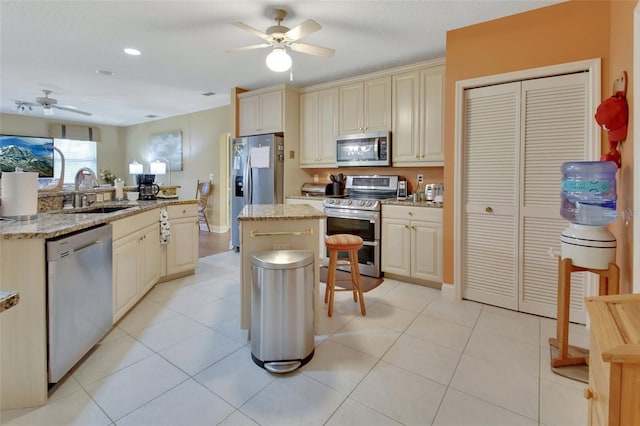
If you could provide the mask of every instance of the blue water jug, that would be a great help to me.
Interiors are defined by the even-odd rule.
[[[588,161],[586,162],[566,162],[562,166],[561,216],[572,223],[584,225],[603,226],[615,221],[617,216],[616,207],[617,194],[615,174],[618,168],[614,162],[608,161]]]

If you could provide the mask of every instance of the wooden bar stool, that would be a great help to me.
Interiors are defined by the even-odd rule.
[[[365,317],[366,313],[362,289],[360,283],[360,278],[358,262],[358,251],[363,245],[363,241],[361,237],[348,234],[338,234],[329,236],[325,240],[325,244],[329,252],[329,261],[324,302],[328,304],[328,316],[332,317],[334,296],[335,291],[353,291],[354,302],[360,301],[361,314]],[[349,266],[351,277],[349,280],[345,279],[336,279],[337,266],[348,266]],[[336,282],[347,282],[351,283],[351,288],[339,289],[336,290]],[[348,259],[338,259],[339,252],[348,252]]]

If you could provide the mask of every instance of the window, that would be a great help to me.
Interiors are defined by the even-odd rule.
[[[75,175],[80,168],[85,167],[89,168],[98,174],[97,165],[97,142],[91,141],[64,139],[54,139],[54,146],[62,152],[65,158],[65,166],[64,185],[74,184]],[[54,155],[54,176],[59,176],[61,169],[61,163],[59,155]]]

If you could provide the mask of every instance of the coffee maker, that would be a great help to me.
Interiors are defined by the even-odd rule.
[[[136,181],[138,186],[139,198],[141,200],[155,200],[159,191],[159,185],[154,184],[155,178],[155,174],[140,174],[136,176]]]

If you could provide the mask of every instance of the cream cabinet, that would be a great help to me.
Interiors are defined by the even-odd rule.
[[[270,92],[255,94],[248,93],[239,95],[239,136],[245,136],[259,134],[283,132],[283,95],[282,90],[276,90]]]
[[[113,301],[114,323],[118,320],[139,300],[147,293],[160,278],[161,255],[159,237],[159,208],[134,216],[113,222]]]
[[[326,252],[324,240],[326,232],[326,218],[324,218],[319,220],[319,231],[318,235],[319,241],[320,264],[324,266],[328,264],[328,259],[326,255]],[[310,197],[305,198],[287,198],[286,204],[306,204],[311,206],[321,212],[324,212],[323,201],[324,203],[324,198],[315,199]]]
[[[198,209],[197,204],[187,204],[185,205],[172,205],[167,208],[171,233],[171,240],[166,246],[166,270],[164,275],[170,277],[173,275],[188,272],[192,272],[197,267],[199,256],[199,236]]]
[[[589,355],[589,385],[585,392],[585,396],[589,401],[589,426],[610,425],[640,425],[640,405],[637,400],[640,389],[640,354],[639,347],[640,325],[640,294],[592,297],[584,299],[591,321],[591,345]]]
[[[443,124],[444,98],[444,64],[421,69],[392,75],[392,130],[393,138],[392,161],[394,165],[405,166],[440,166],[444,164]]]
[[[300,99],[300,166],[305,168],[318,167],[336,167],[336,139],[338,131],[339,91],[337,87],[301,94]]]
[[[381,239],[382,253],[381,268],[383,272],[419,280],[442,283],[442,242],[443,236],[442,209],[424,207],[408,206],[382,205],[382,220]]]
[[[391,109],[391,76],[382,77],[346,84],[339,87],[339,134],[359,133],[371,131],[387,131],[391,129],[392,120]]]

